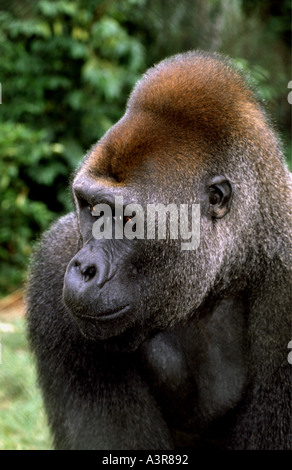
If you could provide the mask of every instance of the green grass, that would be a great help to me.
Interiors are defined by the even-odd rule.
[[[0,367],[0,450],[44,450],[51,449],[51,442],[45,416],[44,414],[40,392],[36,384],[36,374],[34,365],[34,361],[28,347],[25,330],[25,322],[23,318],[18,318],[13,320],[5,319],[1,317],[0,323],[1,362]]]

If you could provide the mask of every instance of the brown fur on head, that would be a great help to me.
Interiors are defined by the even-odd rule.
[[[138,167],[144,166],[147,171],[148,162],[157,167],[168,178],[175,168],[185,165],[186,177],[198,167],[208,167],[208,159],[216,160],[225,159],[226,151],[233,145],[243,147],[242,153],[249,149],[249,159],[259,159],[259,149],[265,148],[265,160],[276,153],[277,143],[259,103],[255,99],[253,93],[241,75],[232,66],[230,62],[218,55],[201,52],[191,52],[184,54],[179,54],[163,61],[148,71],[137,84],[129,98],[125,114],[119,122],[108,132],[89,156],[83,169],[111,179],[111,184],[123,184],[131,179],[132,171],[136,174]]]
[[[148,71],[136,86],[130,98],[128,105],[128,110],[148,111],[156,114],[167,121],[189,125],[191,127],[202,131],[212,139],[215,132],[219,137],[238,129],[242,130],[241,118],[247,106],[250,113],[252,104],[256,112],[257,105],[251,92],[240,75],[234,69],[227,60],[222,60],[222,57],[202,52],[190,52],[186,54],[180,54],[163,61]]]

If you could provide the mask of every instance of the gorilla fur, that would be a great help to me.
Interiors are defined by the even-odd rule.
[[[148,71],[137,84],[129,98],[125,114],[88,153],[74,177],[72,189],[77,211],[60,219],[43,236],[32,259],[27,291],[29,339],[37,361],[38,377],[56,449],[175,449],[217,446],[229,449],[291,449],[291,367],[287,360],[287,346],[291,336],[291,177],[284,163],[280,144],[265,113],[242,78],[225,59],[216,54],[191,52],[166,59]],[[182,251],[180,240],[97,240],[92,237],[92,205],[111,200],[117,195],[125,197],[126,203],[201,204],[200,245],[196,250]]]

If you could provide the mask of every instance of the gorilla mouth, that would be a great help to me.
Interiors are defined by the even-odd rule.
[[[80,318],[84,319],[93,320],[102,320],[100,321],[107,320],[113,320],[117,318],[124,313],[128,311],[130,306],[128,305],[124,305],[126,306],[119,307],[113,310],[100,314],[93,315],[89,315],[85,314],[86,315],[80,315]]]

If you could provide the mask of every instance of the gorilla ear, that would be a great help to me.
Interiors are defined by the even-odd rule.
[[[209,213],[211,217],[219,219],[225,216],[231,207],[231,203],[233,194],[233,190],[231,184],[225,177],[221,176],[216,176],[209,182]]]

